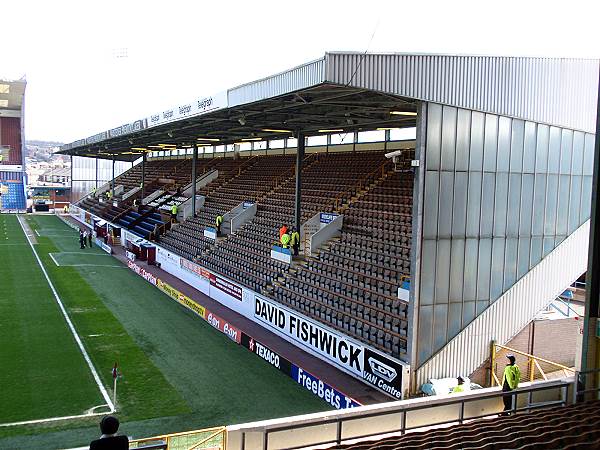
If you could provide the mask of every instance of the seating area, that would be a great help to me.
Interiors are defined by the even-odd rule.
[[[600,419],[600,400],[567,406],[542,409],[527,413],[520,413],[515,415],[487,420],[480,420],[447,428],[430,429],[426,431],[410,433],[374,441],[368,441],[350,445],[335,446],[331,448],[350,450],[373,450],[377,449],[402,450],[433,450],[437,449],[452,450],[465,450],[520,449],[524,450],[561,449],[600,449],[600,432],[596,429]]]
[[[322,249],[317,258],[309,258],[305,266],[298,269],[280,285],[275,286],[274,295],[277,300],[356,338],[398,357],[406,355],[408,327],[407,317],[408,313],[407,303],[397,299],[401,277],[410,275],[410,257],[412,193],[412,174],[404,172],[391,172],[379,181],[364,195],[349,205],[344,212],[344,224],[341,237],[332,241],[327,248]]]
[[[410,262],[413,176],[408,167],[397,167],[380,152],[330,153],[308,154],[303,162],[302,187],[302,223],[320,212],[337,212],[345,216],[341,235],[332,240],[313,257],[304,258],[291,266],[270,258],[272,244],[278,241],[278,229],[284,223],[291,225],[294,221],[295,185],[295,155],[258,156],[247,158],[224,158],[201,161],[199,173],[214,169],[219,171],[219,177],[199,191],[206,198],[204,206],[198,215],[175,226],[158,238],[161,245],[170,250],[245,285],[342,332],[397,357],[404,358],[407,350],[408,304],[397,297],[402,277],[410,275]],[[217,215],[223,215],[244,201],[258,202],[255,218],[227,237],[215,241],[204,237],[204,227],[213,226]],[[149,237],[158,217],[142,220],[137,212],[107,204],[99,215],[110,220],[115,219],[144,237]],[[182,182],[189,183],[191,177],[183,178],[183,169],[191,171],[190,160],[176,160],[167,165],[165,160],[150,163],[154,178],[173,178],[167,168],[178,169]],[[167,213],[172,203],[183,201],[168,191],[149,205],[158,213],[161,208]],[[81,206],[98,214],[98,206],[85,199]],[[137,175],[126,174],[122,176],[134,184]]]

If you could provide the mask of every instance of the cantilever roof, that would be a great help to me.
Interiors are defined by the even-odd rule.
[[[193,143],[195,136],[213,137],[223,144],[243,139],[282,137],[262,130],[283,128],[315,133],[324,128],[342,128],[346,131],[357,131],[382,126],[414,126],[416,118],[408,116],[389,116],[391,110],[415,111],[417,100],[434,102],[591,132],[595,131],[596,104],[598,89],[598,60],[584,59],[508,57],[436,55],[426,54],[369,54],[346,52],[328,52],[321,58],[268,77],[235,87],[209,97],[191,99],[189,103],[172,108],[61,147],[61,154],[104,156],[118,154],[121,159],[132,159],[138,156],[125,157],[122,153],[137,147],[160,143]]]

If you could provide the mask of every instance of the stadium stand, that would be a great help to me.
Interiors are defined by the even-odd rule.
[[[412,156],[408,152],[403,163],[394,165],[379,151],[364,152],[316,153],[307,155],[303,162],[302,187],[302,223],[321,211],[344,214],[344,221],[341,236],[332,240],[313,257],[307,257],[292,266],[270,258],[271,247],[278,239],[279,226],[294,223],[295,179],[295,155],[277,155],[201,160],[199,174],[216,168],[219,172],[219,177],[198,192],[206,197],[204,206],[198,215],[168,229],[166,216],[172,204],[185,201],[172,189],[190,184],[191,160],[160,160],[147,163],[146,179],[147,185],[166,190],[164,194],[135,212],[127,201],[116,206],[106,203],[102,209],[94,198],[84,198],[81,206],[146,238],[152,238],[156,224],[164,230],[158,239],[163,247],[245,285],[340,331],[397,357],[404,357],[407,351],[408,313],[407,303],[397,298],[401,278],[410,276],[410,260],[413,175],[407,164]],[[224,214],[245,201],[257,202],[258,207],[254,219],[218,242],[204,237],[204,227],[213,226],[217,215]],[[142,180],[139,165],[117,178],[115,183],[135,187]],[[176,183],[161,187],[160,181],[176,179]]]
[[[533,412],[486,420],[480,420],[447,428],[435,429],[386,438],[379,440],[332,447],[336,449],[355,450],[389,449],[415,450],[436,449],[452,450],[467,449],[477,450],[490,449],[595,449],[600,448],[600,434],[597,429],[597,424],[600,419],[600,401],[594,401],[567,406],[537,410]]]

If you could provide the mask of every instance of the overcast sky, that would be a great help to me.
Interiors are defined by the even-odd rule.
[[[3,45],[0,54],[0,78],[27,78],[25,138],[69,142],[148,115],[197,97],[207,95],[278,72],[320,57],[328,50],[411,52],[543,56],[600,57],[600,1],[497,1],[427,0],[405,1],[349,0],[259,1],[132,1],[39,1],[22,0],[1,3]]]

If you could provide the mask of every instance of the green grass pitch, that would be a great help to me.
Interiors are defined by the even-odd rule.
[[[80,250],[76,233],[54,216],[29,216],[26,221],[35,232],[38,243],[35,247],[71,318],[106,388],[112,393],[111,367],[117,360],[123,375],[118,388],[118,407],[123,433],[138,437],[328,410],[330,406],[222,334],[95,247]],[[0,252],[2,268],[0,272],[0,343],[9,342],[10,352],[0,351],[1,364],[0,379],[2,386],[10,386],[10,397],[1,397],[0,422],[78,414],[104,402],[55,302],[15,216],[1,215],[0,220]],[[84,445],[97,435],[97,418],[40,425],[0,428],[0,448],[61,448]],[[35,383],[26,378],[25,373],[38,377]],[[29,315],[44,313],[34,321]],[[49,329],[39,336],[40,329]]]

